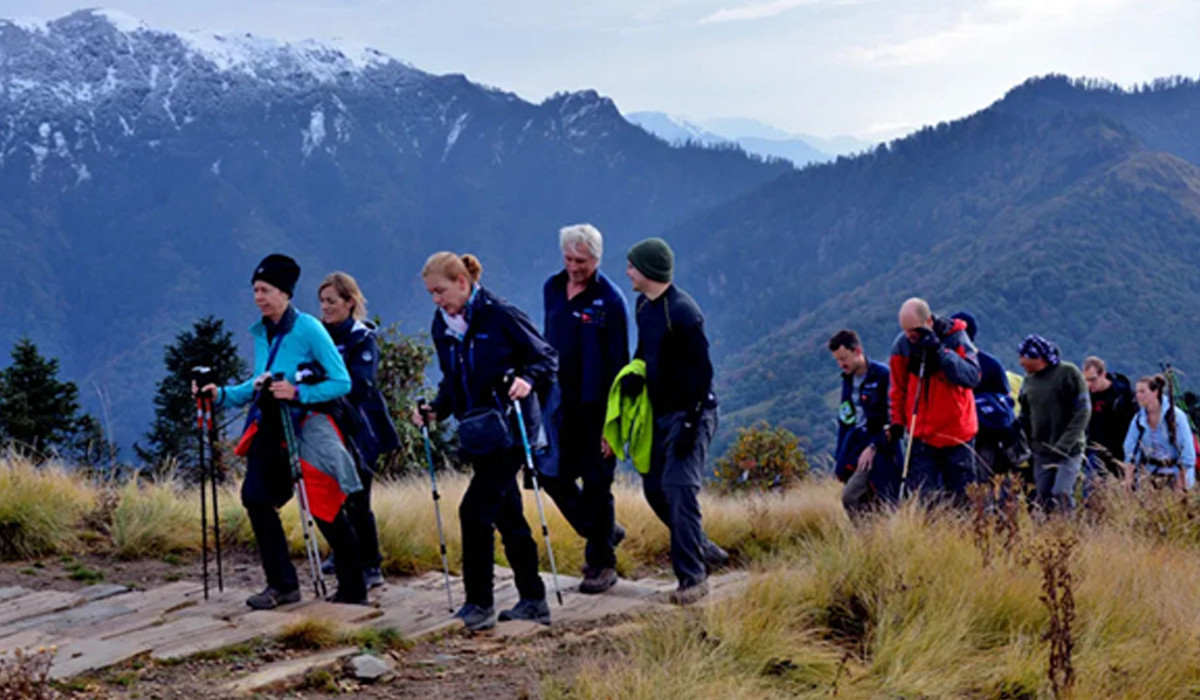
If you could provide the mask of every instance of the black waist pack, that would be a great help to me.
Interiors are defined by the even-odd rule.
[[[460,452],[466,457],[479,457],[512,448],[515,443],[507,416],[498,408],[480,408],[469,411],[459,420],[458,433],[460,444]]]

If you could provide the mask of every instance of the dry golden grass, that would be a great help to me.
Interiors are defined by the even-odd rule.
[[[84,478],[67,472],[57,465],[35,467],[27,460],[17,457],[0,458],[0,559],[26,559],[69,550],[79,542],[77,526],[96,503],[96,492]]]

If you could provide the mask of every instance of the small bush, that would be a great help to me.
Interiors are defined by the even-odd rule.
[[[305,618],[284,628],[278,637],[278,641],[284,646],[291,649],[313,650],[329,648],[338,643],[340,637],[338,628],[334,623],[326,619],[318,618]]]
[[[808,476],[810,468],[796,435],[782,427],[772,427],[764,421],[759,421],[752,426],[738,429],[737,439],[724,456],[717,460],[715,468],[715,483],[722,492],[745,491],[758,492],[783,489]]]
[[[16,459],[0,460],[0,559],[11,560],[25,559],[59,552],[69,549],[77,544],[76,526],[92,508],[95,501],[94,494],[82,479],[68,474],[59,468],[51,466],[35,467],[28,461]]]
[[[121,490],[119,501],[114,511],[112,533],[116,553],[122,558],[130,559],[199,549],[200,521],[198,492],[189,489],[185,495],[197,495],[195,502],[184,498],[185,494],[172,482],[163,482],[150,484],[131,482]]]

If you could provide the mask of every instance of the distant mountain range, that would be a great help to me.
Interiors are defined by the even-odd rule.
[[[624,248],[642,236],[664,235],[677,251],[677,282],[696,296],[707,314],[723,411],[723,442],[737,426],[765,417],[799,432],[818,452],[831,446],[837,373],[824,344],[841,326],[859,329],[872,356],[883,360],[896,333],[897,306],[910,294],[926,296],[938,314],[968,308],[980,319],[980,345],[1015,367],[1015,342],[1032,331],[1058,341],[1072,361],[1094,351],[1133,377],[1169,360],[1200,377],[1200,334],[1191,323],[1200,291],[1200,84],[1173,78],[1131,90],[1058,76],[1032,79],[976,115],[925,129],[854,156],[797,168],[691,135],[692,145],[672,145],[625,120],[607,98],[590,91],[562,93],[536,105],[454,75],[435,76],[374,51],[351,52],[319,43],[284,44],[258,37],[164,33],[112,12],[82,11],[39,26],[0,21],[0,303],[0,348],[28,334],[79,383],[83,397],[108,396],[115,438],[127,446],[147,429],[164,345],[206,313],[224,317],[250,352],[243,328],[256,318],[248,286],[251,268],[266,252],[290,252],[304,268],[297,304],[314,311],[315,285],[327,270],[346,269],[362,280],[373,311],[413,332],[427,328],[432,308],[417,275],[426,256],[439,249],[476,252],[484,262],[484,283],[539,317],[541,281],[561,266],[555,235],[561,225],[590,220],[606,233],[605,271],[620,280]],[[774,139],[778,133],[737,121],[703,125],[703,133]]]
[[[162,347],[201,316],[213,313],[228,320],[249,353],[245,328],[255,317],[248,276],[262,255],[279,250],[297,257],[305,272],[296,298],[301,309],[315,310],[315,286],[327,271],[345,268],[362,281],[374,312],[414,333],[428,327],[432,307],[418,276],[425,257],[439,249],[476,252],[485,264],[485,283],[539,317],[541,280],[561,266],[556,230],[566,224],[589,220],[607,233],[613,275],[623,270],[621,249],[792,169],[727,149],[673,148],[624,121],[610,100],[590,91],[560,94],[536,105],[454,75],[434,76],[374,51],[351,53],[320,43],[285,44],[257,37],[173,33],[154,30],[125,15],[83,10],[41,25],[0,22],[0,239],[6,248],[0,260],[0,348],[27,334],[48,354],[61,358],[64,375],[79,382],[83,397],[110,396],[113,435],[126,446],[148,428],[154,382],[162,377]]]
[[[716,346],[726,353],[719,373],[728,426],[763,418],[785,424],[824,448],[831,446],[837,373],[824,344],[830,335],[843,326],[859,330],[870,356],[884,361],[898,329],[896,313],[907,296],[925,296],[938,314],[967,309],[980,319],[979,345],[1016,369],[1016,345],[1025,334],[1038,333],[1059,342],[1066,358],[1079,363],[1086,354],[1098,354],[1132,377],[1153,372],[1163,359],[1193,373],[1184,384],[1200,384],[1200,333],[1191,322],[1200,301],[1200,184],[1200,83],[1176,78],[1127,92],[1104,83],[1053,76],[1027,82],[981,113],[926,129],[852,160],[813,167],[784,177],[668,232],[703,231],[690,272],[699,297],[716,320]]]
[[[840,155],[850,155],[867,151],[873,144],[848,136],[825,138],[790,133],[757,120],[746,118],[720,118],[697,121],[653,111],[627,113],[626,119],[672,144],[737,145],[748,153],[789,160],[798,166],[831,160]]]

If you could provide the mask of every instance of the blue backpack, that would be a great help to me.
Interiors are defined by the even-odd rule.
[[[988,392],[990,393],[975,393],[975,400],[980,433],[987,433],[995,435],[1006,434],[1010,432],[1015,422],[1012,396]]]

